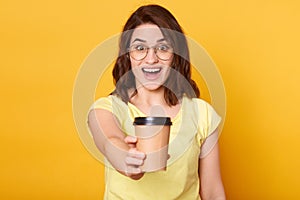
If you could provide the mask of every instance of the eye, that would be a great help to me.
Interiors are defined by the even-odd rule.
[[[165,44],[161,44],[157,46],[157,50],[162,51],[170,51],[171,47],[169,45]]]
[[[133,45],[133,50],[138,51],[143,51],[147,50],[147,47],[143,45],[135,45],[134,47]]]

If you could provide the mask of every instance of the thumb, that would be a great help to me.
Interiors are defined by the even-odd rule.
[[[124,142],[128,144],[136,144],[137,140],[138,139],[134,136],[131,136],[129,135],[125,137]]]

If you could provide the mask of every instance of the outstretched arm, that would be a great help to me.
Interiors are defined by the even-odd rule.
[[[110,112],[106,110],[102,109],[95,109],[91,110],[88,116],[88,124],[94,139],[94,141],[97,147],[104,155],[109,161],[113,167],[121,173],[133,179],[138,179],[144,176],[139,167],[142,165],[145,158],[145,154],[136,150],[135,146],[136,138],[127,136],[122,131],[115,116]]]

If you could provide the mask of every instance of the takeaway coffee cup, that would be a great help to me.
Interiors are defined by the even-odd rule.
[[[168,157],[168,147],[170,131],[170,127],[172,123],[169,117],[137,117],[134,121],[135,130],[135,134],[138,139],[136,146],[137,150],[144,152],[146,154],[146,158],[142,167],[141,166],[142,171],[147,172],[157,171],[162,170],[166,170],[167,163]]]

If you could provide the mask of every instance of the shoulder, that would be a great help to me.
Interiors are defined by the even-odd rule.
[[[102,97],[101,97],[95,101],[91,107],[91,109],[105,109],[112,110],[113,107],[115,107],[115,105],[120,105],[125,104],[120,98],[114,95],[108,95],[110,96]]]
[[[210,125],[211,129],[213,129],[220,123],[221,119],[221,118],[217,112],[211,104],[204,100],[199,98],[190,98],[184,97],[186,98],[185,101],[185,109],[188,110],[188,113],[197,119],[198,119],[198,123],[202,124],[208,127],[209,127]]]
[[[118,119],[122,121],[125,119],[126,119],[128,111],[128,104],[125,103],[122,99],[115,95],[108,95],[110,96],[102,97],[100,98],[95,101],[92,106],[91,106],[89,111],[95,110],[96,112],[100,112],[99,109],[108,111],[118,118]]]
[[[205,111],[206,113],[209,109],[210,110],[214,108],[212,107],[211,104],[204,100],[199,98],[189,98],[185,96],[184,98],[185,106],[190,109],[193,109],[197,111],[201,111],[201,113]]]
[[[198,98],[192,98],[191,101],[200,106],[207,106],[209,103],[206,101],[202,99]]]

